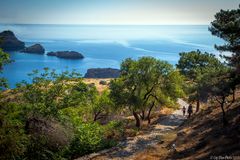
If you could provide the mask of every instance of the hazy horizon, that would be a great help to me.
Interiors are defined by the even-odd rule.
[[[236,8],[239,4],[239,0],[210,0],[212,1],[204,0],[200,1],[194,0],[190,1],[186,0],[179,1],[175,0],[164,1],[162,0],[110,0],[71,0],[67,1],[63,0],[50,0],[52,1],[44,0],[39,1],[37,0],[25,0],[21,1],[15,0],[6,0],[1,2],[0,11],[0,24],[46,24],[86,25],[208,25],[214,18],[215,13],[221,9],[231,9]]]

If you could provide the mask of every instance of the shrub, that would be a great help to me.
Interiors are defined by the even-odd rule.
[[[119,121],[110,121],[105,127],[105,131],[104,133],[106,138],[110,140],[110,139],[117,140],[121,139],[124,135],[124,129],[123,122]]]
[[[98,151],[102,149],[104,149],[110,147],[114,144],[113,141],[109,140],[106,139],[104,135],[104,127],[97,123],[86,123],[79,125],[76,129],[75,136],[69,147],[67,155],[68,156],[72,157],[70,158],[75,158],[79,156],[83,156],[83,155]]]
[[[0,104],[0,159],[16,159],[20,157],[25,153],[26,147],[28,143],[28,137],[25,133],[24,128],[24,120],[22,115],[22,111],[20,106],[13,104]]]

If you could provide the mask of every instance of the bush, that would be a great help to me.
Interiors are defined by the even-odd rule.
[[[28,159],[30,160],[34,159],[41,160],[58,160],[63,159],[62,156],[62,151],[65,149],[59,150],[51,150],[53,149],[48,147],[49,143],[47,137],[43,136],[34,137],[34,135],[31,139],[29,144],[27,148],[28,148],[27,151],[24,156],[24,159]]]
[[[86,155],[84,154],[89,154],[93,152],[96,152],[103,149],[111,147],[115,144],[112,140],[107,140],[104,135],[104,127],[97,123],[86,123],[78,126],[76,129],[75,137],[71,143],[69,148],[68,151],[67,155],[72,158],[77,158],[75,157]]]
[[[22,109],[20,106],[13,104],[0,104],[0,159],[17,159],[23,155],[26,149],[26,147],[28,143],[28,137],[25,133],[24,127],[25,125],[24,120],[22,114]]]
[[[120,140],[124,135],[124,129],[123,122],[119,121],[111,121],[105,126],[105,130],[104,133],[106,138],[110,140],[111,139],[116,140]]]

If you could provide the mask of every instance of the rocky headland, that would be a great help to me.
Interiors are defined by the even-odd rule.
[[[58,51],[56,52],[48,52],[47,55],[50,56],[55,56],[59,58],[70,59],[83,59],[84,57],[81,53],[74,51]]]
[[[107,68],[91,68],[89,69],[88,69],[86,74],[85,74],[84,78],[115,78],[119,77],[120,73],[120,70],[119,69]]]
[[[5,51],[16,51],[23,50],[25,47],[25,43],[17,39],[14,33],[13,32],[8,30],[9,31],[4,31],[0,33],[0,48],[1,48]]]

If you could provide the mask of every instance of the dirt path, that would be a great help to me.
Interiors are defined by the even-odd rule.
[[[186,102],[179,98],[178,102],[180,106],[180,109],[176,110],[171,114],[169,115],[163,116],[156,121],[151,127],[150,129],[146,131],[142,134],[137,136],[128,138],[124,141],[119,143],[118,147],[113,148],[108,150],[106,150],[96,153],[77,159],[78,160],[97,159],[95,160],[106,159],[113,159],[117,160],[124,159],[130,159],[134,154],[135,153],[143,150],[150,146],[154,145],[158,143],[161,143],[161,135],[166,134],[164,133],[175,128],[181,124],[184,120],[186,118],[182,116],[182,113],[181,108],[188,105]]]

